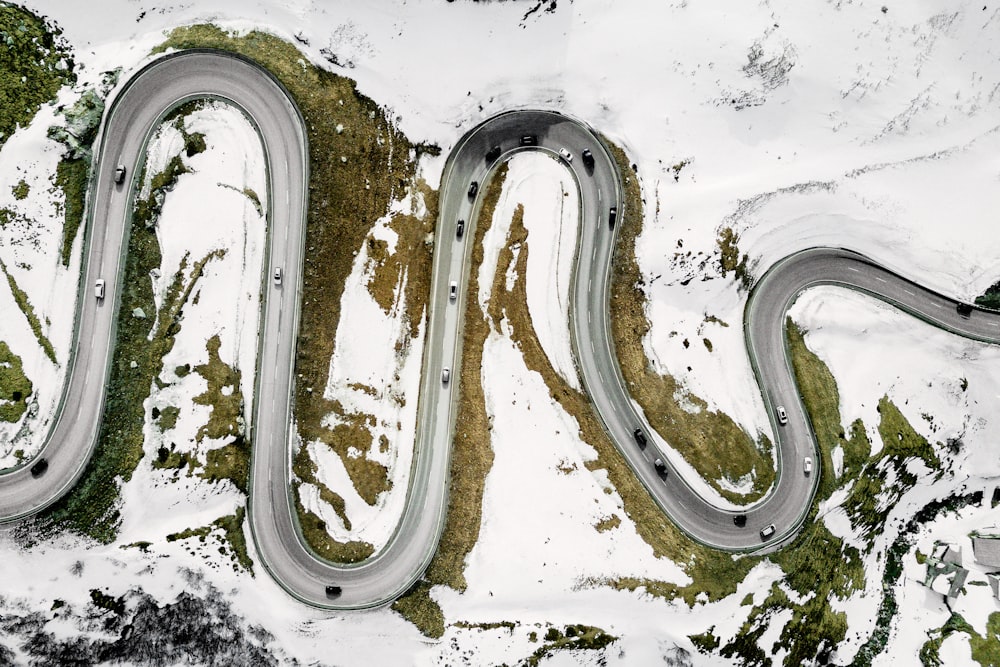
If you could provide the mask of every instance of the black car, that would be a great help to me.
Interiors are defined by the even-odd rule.
[[[499,158],[501,154],[501,146],[493,146],[486,154],[486,162],[493,162]]]
[[[582,158],[583,162],[587,167],[592,168],[594,167],[594,158],[592,153],[588,148],[582,152]]]
[[[460,239],[463,237],[465,225],[465,221],[463,219],[459,219],[456,226],[456,237]]]
[[[734,515],[733,520],[735,527],[745,527],[747,520],[747,518],[745,514]]]
[[[336,598],[340,596],[342,592],[342,587],[335,585],[326,585],[325,590],[326,596],[330,598]]]
[[[470,184],[468,192],[468,196],[470,199],[475,197],[478,191],[478,182],[473,180]]]
[[[613,205],[609,210],[609,226],[613,228],[615,224],[617,216],[617,208]]]
[[[527,146],[533,146],[537,145],[537,135],[525,135],[520,138],[520,144],[522,147]]]
[[[959,303],[957,306],[957,313],[966,318],[970,317],[973,311],[973,307],[971,305],[963,303]]]
[[[667,471],[666,466],[663,460],[657,457],[654,461],[654,468],[659,475],[665,476]]]
[[[633,436],[637,443],[641,447],[645,447],[647,443],[646,437],[641,428],[636,428],[633,432]]]
[[[40,458],[35,464],[30,467],[30,472],[33,477],[37,478],[43,475],[46,471],[49,465],[45,458]]]

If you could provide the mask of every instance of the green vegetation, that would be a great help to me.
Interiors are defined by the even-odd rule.
[[[116,598],[105,593],[97,589],[91,589],[90,594],[92,604],[97,608],[114,614],[121,617],[125,612],[126,607],[125,596],[121,596]]]
[[[21,7],[0,1],[0,90],[4,91],[0,99],[0,148],[18,127],[27,127],[42,104],[54,99],[60,86],[75,83],[74,63],[60,29],[55,25]]]
[[[4,341],[0,341],[0,421],[13,423],[19,420],[27,408],[27,401],[33,390],[33,385],[24,373],[21,358],[12,352],[9,347]]]
[[[416,159],[421,147],[412,145],[390,122],[382,108],[358,92],[353,81],[312,66],[294,46],[262,31],[234,37],[212,25],[198,25],[175,29],[155,52],[173,48],[213,47],[240,53],[258,62],[274,74],[291,93],[304,117],[310,146],[315,150],[310,156],[310,183],[302,309],[296,360],[296,419],[302,443],[321,442],[338,453],[358,493],[370,504],[391,485],[386,467],[366,455],[372,448],[372,438],[365,425],[368,415],[343,415],[341,406],[323,398],[340,315],[341,297],[354,260],[354,254],[365,243],[373,224],[387,213],[392,202],[402,198],[414,181]],[[357,557],[353,549],[344,549],[323,530],[314,530],[320,519],[300,513],[300,523],[307,541],[316,552],[343,563]],[[305,446],[294,456],[293,471],[300,480],[320,486]],[[411,327],[419,326],[428,294],[426,285],[422,296],[408,293],[406,307]],[[408,283],[414,283],[413,292],[421,291],[415,276],[430,269],[429,248],[425,268],[408,266]],[[323,425],[328,414],[338,413],[338,425],[331,429]],[[363,456],[348,456],[351,447],[363,452]]]
[[[215,537],[219,544],[219,553],[224,555],[228,552],[236,570],[243,570],[253,575],[253,562],[248,553],[243,526],[245,515],[244,507],[239,507],[234,514],[221,517],[208,526],[183,531],[167,535],[165,539],[169,542],[197,537],[200,543],[205,544],[209,536]]]
[[[752,283],[752,277],[748,269],[748,256],[745,252],[741,257],[738,249],[739,235],[730,227],[725,227],[720,230],[717,242],[720,252],[720,266],[723,277],[727,276],[730,272],[734,273],[743,288],[748,290]]]
[[[996,310],[1000,310],[1000,280],[989,287],[985,293],[975,298],[975,304],[981,307]]]
[[[894,506],[904,494],[914,487],[918,479],[906,469],[908,460],[919,457],[930,470],[940,470],[940,462],[932,447],[923,437],[916,433],[894,404],[886,396],[879,400],[878,410],[881,417],[878,429],[884,448],[864,466],[843,506],[851,520],[853,529],[863,528],[862,533],[869,541],[869,549],[875,537],[882,533],[887,508]],[[887,475],[890,467],[895,473],[887,485]]]
[[[30,191],[30,187],[26,181],[22,178],[16,185],[12,187],[12,194],[16,200],[21,201],[26,199]]]
[[[671,375],[660,375],[649,365],[642,343],[650,328],[645,312],[645,283],[635,257],[636,240],[642,230],[642,202],[637,180],[633,176],[624,155],[620,150],[614,150],[620,170],[626,180],[623,220],[619,225],[612,270],[611,299],[611,327],[620,368],[630,394],[642,408],[651,426],[698,471],[702,478],[724,497],[736,503],[749,503],[760,499],[774,483],[775,472],[772,454],[773,446],[766,434],[758,434],[755,442],[725,413],[708,410],[708,402],[690,392]],[[720,478],[735,484],[752,479],[752,489],[746,494],[736,493],[720,484]],[[730,233],[723,254],[724,270],[735,255],[736,237]],[[745,267],[746,259],[731,268]],[[711,352],[711,342],[706,338],[704,343]]]
[[[429,596],[432,584],[426,581],[420,581],[405,594],[394,602],[391,608],[416,626],[421,633],[430,638],[441,638],[445,632],[444,615],[439,605]]]
[[[89,171],[89,161],[81,158],[65,158],[58,163],[54,184],[63,191],[63,210],[64,216],[63,239],[61,259],[64,266],[68,266],[75,238],[83,221],[86,193]]]
[[[542,660],[561,650],[573,651],[578,650],[601,650],[618,639],[617,637],[606,633],[600,628],[579,624],[574,625],[567,625],[561,632],[558,628],[550,627],[544,638],[546,643],[537,649],[534,653],[520,664],[533,667],[540,664]]]
[[[8,272],[6,265],[0,259],[0,268],[6,276],[12,295],[19,308],[26,318],[37,341],[53,364],[57,364],[54,348],[43,332],[41,324],[25,292],[20,289],[12,274]]]
[[[708,630],[703,633],[687,636],[700,652],[708,654],[712,652],[718,648],[720,643],[720,639],[713,634],[715,627],[713,624]]]

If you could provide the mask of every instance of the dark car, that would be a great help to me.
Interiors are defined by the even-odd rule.
[[[30,472],[33,477],[37,478],[43,475],[46,471],[49,465],[45,458],[40,458],[35,464],[30,467]]]
[[[594,158],[592,153],[589,149],[585,149],[582,153],[581,157],[586,167],[593,168],[594,166]]]
[[[468,192],[468,196],[470,199],[475,197],[478,191],[478,182],[473,180],[470,184]]]
[[[973,307],[971,305],[963,303],[959,303],[957,306],[957,313],[966,318],[970,317],[973,311]]]
[[[463,237],[465,225],[465,221],[463,219],[459,219],[456,226],[456,237],[460,239]]]
[[[537,135],[525,135],[520,138],[520,146],[532,146],[537,145]]]
[[[502,152],[500,146],[493,146],[486,154],[486,162],[493,162],[499,158]]]
[[[115,169],[114,180],[116,184],[120,184],[124,181],[126,173],[126,169],[123,165],[119,164]]]
[[[734,515],[733,520],[735,527],[745,527],[747,520],[747,518],[745,514]]]
[[[340,596],[342,592],[342,587],[335,585],[326,585],[325,590],[326,596],[330,598],[336,598]]]
[[[615,224],[617,216],[617,208],[613,205],[609,210],[609,226],[613,228]]]
[[[665,476],[667,472],[665,462],[661,459],[657,457],[654,461],[654,468],[658,474]]]
[[[633,436],[637,443],[641,447],[645,447],[647,443],[647,440],[645,435],[641,428],[635,428],[633,432]]]

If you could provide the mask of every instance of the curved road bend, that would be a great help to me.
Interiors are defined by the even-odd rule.
[[[80,293],[75,352],[59,413],[42,453],[50,467],[40,479],[32,479],[27,465],[0,477],[0,521],[14,521],[54,503],[80,477],[96,441],[110,361],[126,225],[131,209],[131,188],[113,185],[113,170],[120,161],[135,175],[150,134],[165,114],[186,100],[205,96],[225,99],[242,108],[257,126],[264,146],[270,186],[270,227],[253,421],[254,450],[250,500],[250,522],[260,559],[277,582],[296,598],[318,607],[346,609],[380,606],[400,595],[422,575],[436,548],[444,522],[456,393],[454,384],[441,381],[445,366],[458,378],[464,297],[478,200],[467,197],[469,181],[484,181],[497,165],[522,147],[520,138],[532,134],[541,150],[569,149],[578,158],[570,165],[580,189],[581,223],[573,285],[571,335],[584,383],[615,442],[657,501],[682,529],[707,544],[733,550],[760,548],[759,527],[774,522],[781,538],[800,524],[816,480],[801,475],[800,459],[815,449],[803,411],[785,358],[783,326],[785,310],[801,290],[819,283],[839,284],[874,294],[961,335],[996,343],[1000,317],[976,311],[969,320],[956,315],[954,302],[919,287],[851,253],[833,249],[805,251],[780,262],[761,279],[748,302],[746,319],[748,349],[755,360],[766,406],[781,400],[789,410],[789,425],[777,430],[781,470],[774,493],[748,512],[747,527],[736,530],[729,514],[702,500],[672,469],[663,480],[652,469],[657,440],[623,387],[608,329],[609,266],[615,231],[607,224],[610,205],[621,210],[619,176],[606,150],[587,127],[558,113],[523,110],[499,115],[472,129],[458,144],[445,166],[435,249],[430,315],[419,400],[416,449],[405,512],[389,544],[371,559],[354,566],[334,566],[313,555],[301,540],[289,491],[291,382],[300,301],[308,154],[301,117],[283,89],[264,70],[237,58],[212,52],[187,52],[159,59],[141,70],[123,89],[105,119],[92,202],[85,271]],[[652,438],[650,446],[640,451],[630,433],[640,424]],[[94,300],[92,286],[100,276],[109,282],[105,301]],[[268,278],[278,265],[285,268],[284,284],[277,289]],[[460,284],[460,297],[451,303],[447,288],[453,279]],[[463,239],[455,235],[455,221],[461,217],[469,222]],[[578,156],[588,147],[596,159],[589,170]],[[334,599],[325,594],[327,584],[341,586],[343,593]],[[484,156],[497,146],[501,155]]]

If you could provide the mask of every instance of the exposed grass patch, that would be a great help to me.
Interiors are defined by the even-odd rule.
[[[205,437],[216,439],[239,436],[241,430],[240,425],[242,410],[242,398],[240,390],[241,373],[220,359],[221,337],[217,334],[208,339],[206,346],[209,358],[207,363],[196,366],[194,370],[206,380],[207,388],[203,393],[193,398],[193,404],[208,406],[211,410],[208,422],[199,429],[196,435],[197,442],[202,442]]]
[[[421,633],[430,638],[439,638],[443,636],[445,629],[444,616],[440,607],[430,596],[431,584],[426,581],[420,581],[403,596],[396,600],[391,608],[416,626]]]
[[[370,294],[387,314],[395,307],[398,300],[402,297],[406,310],[405,318],[409,325],[411,338],[416,336],[425,311],[430,292],[434,227],[438,209],[438,192],[427,185],[423,179],[418,179],[413,185],[413,204],[409,213],[396,213],[388,226],[398,234],[394,254],[388,254],[386,244],[369,237],[367,241],[374,268],[368,287]],[[405,288],[397,295],[400,284]]]
[[[30,187],[26,181],[22,178],[16,185],[12,187],[12,195],[14,196],[15,200],[22,201],[26,199],[30,191]]]
[[[0,148],[18,127],[27,127],[43,103],[53,100],[61,86],[75,83],[74,62],[61,30],[53,23],[34,14],[24,8],[0,1],[0,43],[4,44],[0,52],[0,90],[4,91],[0,99]]]
[[[89,173],[89,163],[86,159],[65,157],[59,162],[53,182],[63,193],[62,207],[64,218],[61,259],[63,266],[68,266],[76,236],[83,221],[85,202]]]
[[[992,285],[981,295],[975,298],[975,304],[981,307],[987,308],[995,310],[1000,310],[1000,280]]]
[[[745,252],[741,257],[738,246],[740,236],[730,227],[725,227],[720,230],[717,242],[720,252],[720,266],[723,277],[733,272],[744,289],[749,289],[752,283],[752,277],[748,270],[748,256]]]
[[[56,365],[58,364],[53,346],[42,330],[42,326],[26,293],[20,289],[13,275],[9,273],[4,262],[0,259],[0,269],[5,275],[14,300],[25,317],[36,339],[51,362]]]
[[[359,562],[368,558],[374,553],[374,546],[367,542],[357,541],[340,542],[332,538],[327,530],[326,522],[322,518],[305,508],[301,501],[300,481],[296,481],[293,488],[295,504],[299,520],[299,527],[310,548],[320,556],[332,562],[345,563]],[[335,510],[339,509],[343,513],[343,505],[328,497],[327,502],[332,502]],[[322,496],[324,487],[320,487]]]
[[[33,391],[33,386],[30,380],[24,373],[21,358],[12,352],[9,347],[4,341],[0,341],[0,421],[12,423],[17,422],[27,409],[27,400]]]
[[[303,443],[320,442],[337,452],[359,494],[369,503],[390,486],[386,467],[366,456],[350,457],[346,451],[353,446],[367,454],[372,438],[358,429],[324,427],[323,419],[338,407],[322,397],[341,313],[341,297],[355,257],[375,222],[389,211],[392,202],[404,196],[414,177],[417,151],[375,102],[359,93],[353,81],[312,66],[294,46],[262,31],[234,37],[211,25],[197,25],[175,29],[154,52],[172,48],[212,47],[240,53],[263,65],[285,85],[303,113],[310,146],[310,189],[300,333],[297,345],[295,399],[296,422]],[[299,516],[308,542],[317,553],[334,553],[337,547],[327,532],[306,530],[316,517]],[[301,480],[317,483],[304,446],[295,453],[293,471]],[[420,270],[409,266],[410,281]],[[419,303],[417,296],[408,294],[408,301]]]
[[[179,406],[166,406],[160,411],[159,420],[159,426],[162,431],[172,430],[176,425],[180,412]]]
[[[554,627],[549,628],[544,637],[546,643],[541,646],[525,660],[520,664],[532,667],[539,665],[541,661],[551,656],[558,651],[599,650],[603,649],[618,639],[618,637],[608,634],[600,628],[579,624],[574,625],[567,625],[562,631]]]
[[[209,537],[213,537],[217,541],[219,554],[229,554],[236,571],[243,570],[253,575],[253,562],[248,553],[243,527],[245,512],[244,507],[239,507],[234,514],[221,517],[208,526],[187,530],[167,535],[165,539],[169,542],[193,538],[197,538],[200,543],[206,544]]]
[[[612,269],[611,298],[611,329],[620,368],[630,394],[642,408],[651,426],[696,469],[700,476],[724,497],[736,503],[747,503],[760,499],[774,483],[775,473],[770,439],[764,434],[758,434],[756,444],[727,414],[709,410],[707,402],[690,392],[672,376],[658,374],[648,363],[642,344],[651,327],[644,310],[645,284],[635,256],[636,240],[642,230],[642,204],[638,181],[633,176],[623,153],[615,148],[614,154],[626,181],[623,194],[625,198],[624,215],[619,225]],[[753,480],[752,491],[744,495],[723,487],[717,480],[724,478],[734,483],[748,477]],[[684,403],[695,407],[694,413],[679,401],[677,397],[683,397]],[[712,350],[706,338],[706,348]]]
[[[939,470],[940,462],[932,447],[923,437],[916,433],[894,404],[885,396],[879,401],[878,410],[881,417],[878,429],[884,448],[866,463],[858,477],[844,506],[854,529],[861,529],[862,535],[869,540],[869,550],[875,537],[881,534],[888,510],[896,504],[902,496],[915,486],[918,478],[906,469],[908,459],[920,458],[930,470]],[[893,474],[889,480],[890,470]]]
[[[618,527],[622,521],[620,519],[615,513],[610,516],[601,520],[595,525],[595,529],[599,532],[606,532]]]

